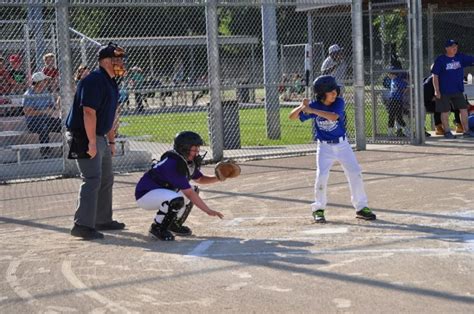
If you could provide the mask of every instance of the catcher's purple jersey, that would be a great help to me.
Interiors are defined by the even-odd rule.
[[[308,114],[301,111],[299,114],[299,119],[303,122],[309,119],[314,119],[316,128],[314,136],[314,140],[329,141],[335,140],[343,136],[345,136],[346,132],[345,125],[345,113],[344,109],[345,105],[343,98],[337,97],[335,101],[332,105],[328,106],[324,105],[319,101],[314,101],[309,104],[309,107],[314,109],[328,112],[332,112],[339,115],[339,119],[334,121],[329,120],[323,117],[313,114]]]
[[[174,187],[179,190],[183,190],[191,188],[191,186],[185,175],[179,174],[177,166],[177,160],[172,158],[167,157],[163,160],[159,162],[155,165],[151,171],[153,171],[155,176],[159,181],[168,182]],[[135,196],[137,200],[150,191],[155,189],[164,188],[154,181],[150,175],[147,171],[142,177],[137,184],[135,191]],[[193,180],[198,179],[204,175],[198,170],[196,170],[192,178]]]

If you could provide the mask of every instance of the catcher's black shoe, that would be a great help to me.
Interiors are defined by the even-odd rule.
[[[372,212],[370,208],[366,207],[365,207],[360,210],[356,212],[356,218],[367,220],[374,220],[376,219],[376,215]]]
[[[317,223],[326,223],[326,220],[324,214],[324,210],[322,209],[318,209],[312,213],[314,220]]]
[[[169,230],[172,232],[176,235],[183,236],[189,236],[192,234],[192,230],[188,227],[183,225],[180,226],[178,223],[174,222],[170,225]]]
[[[158,239],[164,241],[173,241],[175,238],[173,234],[168,230],[163,230],[161,229],[161,225],[155,222],[151,224],[149,231],[149,233],[153,238]]]

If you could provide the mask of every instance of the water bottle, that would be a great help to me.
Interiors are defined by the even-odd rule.
[[[467,76],[467,84],[473,84],[473,77],[471,73],[470,72]]]

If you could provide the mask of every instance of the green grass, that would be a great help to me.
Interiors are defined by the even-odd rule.
[[[133,136],[151,135],[150,141],[166,143],[171,143],[176,133],[185,130],[190,130],[196,132],[202,136],[206,143],[209,143],[207,116],[207,112],[190,112],[186,113],[168,113],[143,116],[125,116],[121,117],[120,135]],[[311,143],[311,130],[312,126],[311,122],[302,123],[289,120],[288,116],[291,110],[290,108],[282,108],[280,112],[281,136],[280,140],[274,140],[268,139],[266,135],[265,118],[265,113],[264,109],[240,109],[239,114],[241,146],[261,146],[295,144]]]
[[[120,134],[132,137],[137,137],[145,135],[152,137],[145,140],[149,141],[164,143],[172,143],[175,135],[179,132],[185,130],[195,131],[202,136],[206,143],[210,143],[209,138],[208,129],[207,112],[197,112],[165,113],[149,115],[134,115],[121,117]],[[297,121],[292,121],[287,118],[292,108],[281,107],[280,112],[280,118],[281,138],[277,140],[268,139],[266,134],[265,115],[265,108],[245,109],[239,109],[240,134],[241,146],[267,146],[278,145],[307,144],[312,142],[312,121],[307,121],[304,123]],[[355,112],[355,107],[349,104],[346,108],[347,120],[347,126],[350,135],[354,136]],[[384,133],[386,129],[387,119],[387,112],[381,105],[377,111],[377,119],[379,127],[379,133]],[[372,107],[366,104],[366,125],[365,129],[367,136],[372,136]],[[428,118],[426,122],[427,129],[430,129],[430,121]]]

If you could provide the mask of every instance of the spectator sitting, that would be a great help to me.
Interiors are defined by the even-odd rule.
[[[77,69],[75,73],[74,77],[76,84],[77,84],[90,73],[90,70],[88,66],[86,65],[80,65]]]
[[[52,53],[48,53],[43,56],[43,58],[44,66],[42,70],[43,73],[47,76],[51,77],[51,83],[50,81],[52,91],[58,91],[59,89],[59,72],[55,64],[55,55]]]
[[[11,92],[14,93],[24,93],[26,89],[27,85],[26,74],[23,70],[21,70],[22,63],[22,59],[20,55],[16,54],[9,56],[10,67],[11,66],[10,74],[13,79],[15,82],[14,86],[12,86],[12,88]]]
[[[4,58],[0,56],[0,95],[6,95],[10,94],[13,87],[16,83],[13,79],[8,71],[5,66],[5,60]]]
[[[53,116],[55,109],[55,102],[52,94],[47,91],[48,85],[51,78],[47,76],[42,72],[37,72],[32,75],[32,87],[26,91],[24,100],[23,101],[23,108],[25,115],[28,128],[30,132],[39,134],[39,140],[41,144],[49,143],[49,133],[54,132],[61,132],[61,119]],[[41,147],[40,149],[41,155],[45,158],[50,158],[51,147]]]

